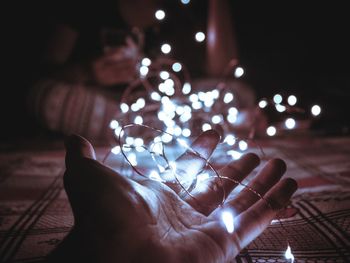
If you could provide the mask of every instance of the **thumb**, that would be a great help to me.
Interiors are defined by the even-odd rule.
[[[96,160],[96,156],[95,151],[93,147],[89,141],[83,137],[75,134],[69,136],[67,136],[65,140],[66,156],[66,168],[68,168],[75,164],[74,163],[80,159],[84,158],[88,158]]]

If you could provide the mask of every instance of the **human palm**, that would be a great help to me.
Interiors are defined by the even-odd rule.
[[[206,181],[205,187],[191,190],[191,196],[181,193],[181,188],[141,177],[127,178],[95,160],[95,154],[92,145],[81,137],[72,136],[67,140],[66,171],[64,181],[75,219],[75,226],[68,236],[49,257],[49,261],[58,262],[74,262],[78,261],[93,262],[229,262],[248,244],[266,228],[279,210],[284,207],[296,189],[296,182],[291,179],[280,180],[285,170],[285,163],[278,159],[270,160],[249,185],[265,197],[262,199],[250,191],[244,190],[234,197],[222,204],[224,192],[229,193],[236,185],[233,181],[242,181],[260,162],[255,154],[248,154],[219,170],[220,176],[234,179],[221,182],[215,178]],[[209,157],[219,141],[219,136],[213,131],[208,131],[199,136],[191,147],[204,158]],[[204,160],[190,154],[185,154],[177,159],[177,165],[185,169],[190,166],[192,171],[202,169]],[[221,212],[229,209],[235,216],[234,232],[229,234],[221,218]]]

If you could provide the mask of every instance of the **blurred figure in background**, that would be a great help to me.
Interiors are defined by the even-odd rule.
[[[100,141],[105,139],[109,131],[108,124],[119,107],[117,101],[126,85],[137,77],[139,59],[143,48],[141,28],[145,28],[153,23],[153,15],[156,8],[154,1],[128,1],[120,0],[113,3],[88,4],[87,8],[67,6],[64,10],[68,13],[62,16],[49,40],[43,55],[43,64],[39,80],[35,82],[28,99],[30,110],[41,125],[50,130],[65,134],[79,133],[94,141]]]

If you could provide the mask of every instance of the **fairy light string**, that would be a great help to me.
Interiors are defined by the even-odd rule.
[[[222,219],[228,232],[231,233],[234,231],[234,219],[233,215],[228,215],[232,212],[224,210],[224,203],[228,195],[225,190],[223,181],[226,180],[243,187],[265,202],[269,209],[274,210],[272,204],[261,194],[255,189],[247,184],[226,176],[221,176],[210,161],[179,138],[163,130],[142,124],[132,124],[134,123],[122,126],[116,139],[120,152],[135,173],[143,177],[163,183],[172,188],[175,186],[180,187],[182,191],[181,197],[183,198],[187,195],[195,201],[201,208],[209,208],[209,206],[200,202],[197,198],[190,193],[198,185],[199,175],[208,167],[213,172],[211,177],[206,178],[200,182],[203,183],[208,179],[215,177],[219,179],[217,185],[221,191],[215,191],[218,195],[222,192],[222,200],[218,207],[223,208],[222,215]],[[172,162],[168,157],[165,151],[164,141],[152,139],[159,145],[153,143],[150,147],[144,144],[135,146],[131,144],[126,143],[125,137],[128,135],[126,131],[129,129],[141,128],[140,127],[157,133],[160,135],[164,135],[171,136],[172,139],[185,148],[185,154],[191,154],[203,161],[203,168],[199,170],[195,176],[192,176],[192,181],[187,187],[182,184],[181,180],[178,176],[178,172],[176,162]],[[135,149],[138,148],[149,153],[157,167],[163,167],[160,173],[147,175],[139,169],[136,166],[129,158],[125,150]],[[294,256],[291,251],[289,239],[289,233],[279,217],[276,219],[282,228],[286,235],[287,247],[285,254],[286,259],[294,263]],[[162,174],[169,173],[173,176],[173,181],[163,180]],[[109,151],[103,159],[102,163],[106,163],[112,151]],[[165,164],[159,163],[159,159],[156,157],[161,157]],[[187,172],[182,170],[182,173],[185,172],[185,176],[190,177]],[[259,146],[264,157],[265,154],[260,146]]]
[[[111,151],[105,155],[103,162],[107,161],[111,153],[121,153],[127,162],[137,174],[163,183],[168,183],[161,178],[162,172],[146,175],[130,160],[125,151],[130,151],[140,149],[147,151],[158,168],[163,166],[163,172],[170,173],[174,180],[173,186],[181,187],[183,194],[189,196],[197,201],[191,192],[198,182],[208,180],[204,175],[202,180],[196,176],[190,185],[183,185],[175,163],[170,160],[165,151],[164,141],[157,142],[161,152],[143,145],[134,145],[122,142],[123,132],[127,129],[134,127],[142,127],[176,138],[176,141],[196,136],[196,129],[201,128],[199,132],[219,128],[223,139],[223,143],[230,147],[236,146],[237,150],[232,149],[226,152],[234,159],[240,158],[241,152],[248,147],[247,142],[252,143],[265,156],[263,149],[259,144],[255,143],[254,138],[263,134],[257,132],[257,124],[261,116],[254,113],[252,123],[244,132],[244,137],[240,132],[238,123],[242,115],[240,102],[237,95],[230,82],[233,79],[241,79],[245,74],[245,70],[239,63],[238,59],[232,59],[227,65],[218,81],[210,88],[198,91],[194,90],[192,81],[186,65],[170,57],[173,49],[172,44],[165,39],[159,48],[160,56],[156,58],[150,58],[146,56],[140,59],[139,70],[139,76],[134,82],[130,84],[122,95],[119,111],[111,122],[111,126],[117,138],[117,146],[113,147]],[[289,95],[287,99],[276,93],[272,99],[263,98],[254,106],[256,110],[262,110],[271,106],[278,114],[285,115],[282,126],[269,122],[263,135],[270,137],[279,135],[284,129],[291,130],[298,128],[298,122],[294,115],[305,114],[306,110],[298,106],[298,98],[294,95]],[[218,178],[218,185],[223,198],[220,207],[224,204],[227,195],[223,186],[223,181],[228,180],[248,190],[266,203],[269,208],[274,209],[265,197],[248,185],[230,178],[221,176],[208,160],[187,145],[186,150],[204,162],[204,168],[209,169],[214,176]],[[287,237],[287,249],[284,255],[288,261],[294,262],[294,256],[291,251],[288,231],[279,218],[278,221]],[[166,9],[162,8],[155,11],[155,18],[160,23],[166,23],[168,14]],[[309,119],[318,118],[322,110],[319,105],[313,105],[310,109]],[[205,31],[199,30],[194,33],[194,40],[201,44],[207,40]],[[190,0],[181,0],[182,5],[187,6]],[[227,213],[224,220],[233,221]],[[152,120],[147,119],[148,115],[152,115]],[[145,125],[152,122],[152,126]],[[226,228],[230,232],[233,228]]]

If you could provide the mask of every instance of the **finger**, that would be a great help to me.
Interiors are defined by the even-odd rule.
[[[84,138],[78,135],[71,135],[65,139],[66,155],[66,166],[67,168],[63,179],[65,189],[72,207],[73,213],[76,219],[80,217],[83,214],[98,208],[99,205],[103,206],[103,202],[108,203],[108,197],[112,195],[116,196],[117,194],[129,191],[131,192],[133,188],[129,180],[96,160],[95,152],[91,144]]]
[[[234,234],[237,237],[233,240],[239,240],[238,248],[241,249],[246,246],[266,229],[270,223],[272,219],[274,219],[279,210],[285,207],[293,194],[297,189],[297,185],[296,181],[290,178],[279,181],[266,195],[265,198],[259,201],[246,211],[236,218],[235,223],[235,230]]]
[[[203,169],[207,162],[207,160],[211,155],[215,149],[217,145],[220,140],[220,136],[215,130],[209,130],[202,133],[181,156],[176,159],[176,175],[179,177],[183,176],[192,177],[197,175],[197,173]],[[182,189],[182,187],[178,185],[178,181],[173,183],[167,183],[175,192],[179,193]]]
[[[229,194],[238,184],[235,182],[240,182],[259,164],[260,160],[258,156],[252,153],[248,153],[240,158],[239,160],[236,160],[224,167],[219,171],[219,175],[221,178],[218,177],[212,178],[206,181],[199,185],[191,192],[191,196],[187,196],[185,200],[194,208],[198,211],[206,215],[210,214],[215,208],[217,208]]]
[[[69,136],[65,138],[66,158],[66,166],[67,168],[73,164],[78,160],[82,158],[88,158],[96,160],[96,156],[95,151],[93,147],[89,141],[78,135],[74,134]]]
[[[233,210],[235,215],[237,215],[246,210],[250,207],[260,199],[259,195],[264,196],[266,192],[276,184],[280,179],[286,170],[286,165],[284,161],[280,159],[274,159],[269,161],[253,180],[235,197],[231,200],[225,203],[224,207],[229,207]]]

